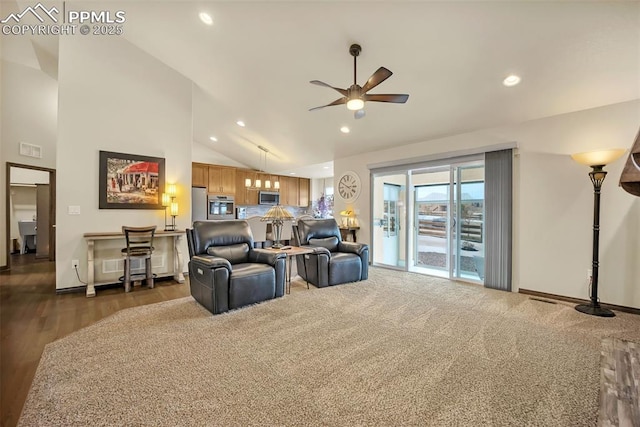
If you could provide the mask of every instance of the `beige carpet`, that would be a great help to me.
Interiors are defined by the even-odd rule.
[[[575,311],[571,304],[549,304],[514,294],[417,275],[373,268],[367,282],[308,290],[298,280],[289,296],[215,317],[189,298],[125,310],[46,347],[20,420],[19,426],[193,426],[298,425],[545,426],[585,426],[597,424],[601,338],[612,337],[640,341],[640,317],[622,313],[610,319],[589,316]]]

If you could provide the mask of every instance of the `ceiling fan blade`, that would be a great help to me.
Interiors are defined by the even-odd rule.
[[[373,73],[362,88],[362,92],[366,92],[370,90],[378,85],[390,77],[393,73],[389,70],[384,67],[380,67],[374,74]]]
[[[365,101],[385,102],[396,103],[405,103],[408,99],[409,95],[407,94],[365,94],[363,97]]]
[[[312,84],[313,84],[326,87],[331,88],[337,91],[346,97],[348,94],[347,90],[335,87],[332,86],[328,84],[318,80],[313,80],[309,82]]]
[[[319,109],[330,106],[338,105],[342,104],[346,104],[347,100],[347,97],[346,96],[336,100],[329,104],[309,109],[309,111],[311,111]]]

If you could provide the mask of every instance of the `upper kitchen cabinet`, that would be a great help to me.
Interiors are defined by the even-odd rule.
[[[222,194],[235,195],[236,191],[236,168],[232,167],[216,166],[210,166],[208,168],[208,193],[215,194]]]
[[[310,179],[304,178],[299,178],[298,181],[299,186],[298,193],[298,206],[303,207],[308,207],[310,202]]]
[[[294,177],[280,176],[280,204],[284,206],[298,206],[298,178]]]
[[[192,163],[192,187],[197,187],[208,188],[208,170],[209,166],[205,164],[196,163]]]
[[[236,183],[235,202],[237,206],[244,205],[258,205],[258,191],[253,187],[256,177],[256,172],[251,170],[241,169],[236,169]],[[247,178],[251,182],[250,187],[245,186]]]

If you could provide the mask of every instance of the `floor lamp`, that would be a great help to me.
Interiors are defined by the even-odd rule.
[[[599,258],[600,200],[601,188],[607,172],[603,170],[604,166],[614,161],[623,155],[625,151],[624,149],[609,150],[572,154],[572,158],[577,162],[591,167],[592,169],[589,175],[594,187],[594,204],[593,227],[592,270],[592,277],[590,303],[576,305],[575,309],[583,313],[603,317],[615,317],[614,312],[600,306],[598,298],[598,278]]]

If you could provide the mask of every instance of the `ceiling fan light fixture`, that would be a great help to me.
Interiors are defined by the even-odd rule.
[[[350,99],[347,103],[347,108],[352,111],[356,111],[360,110],[364,108],[364,101],[360,98],[352,98],[354,99]]]

